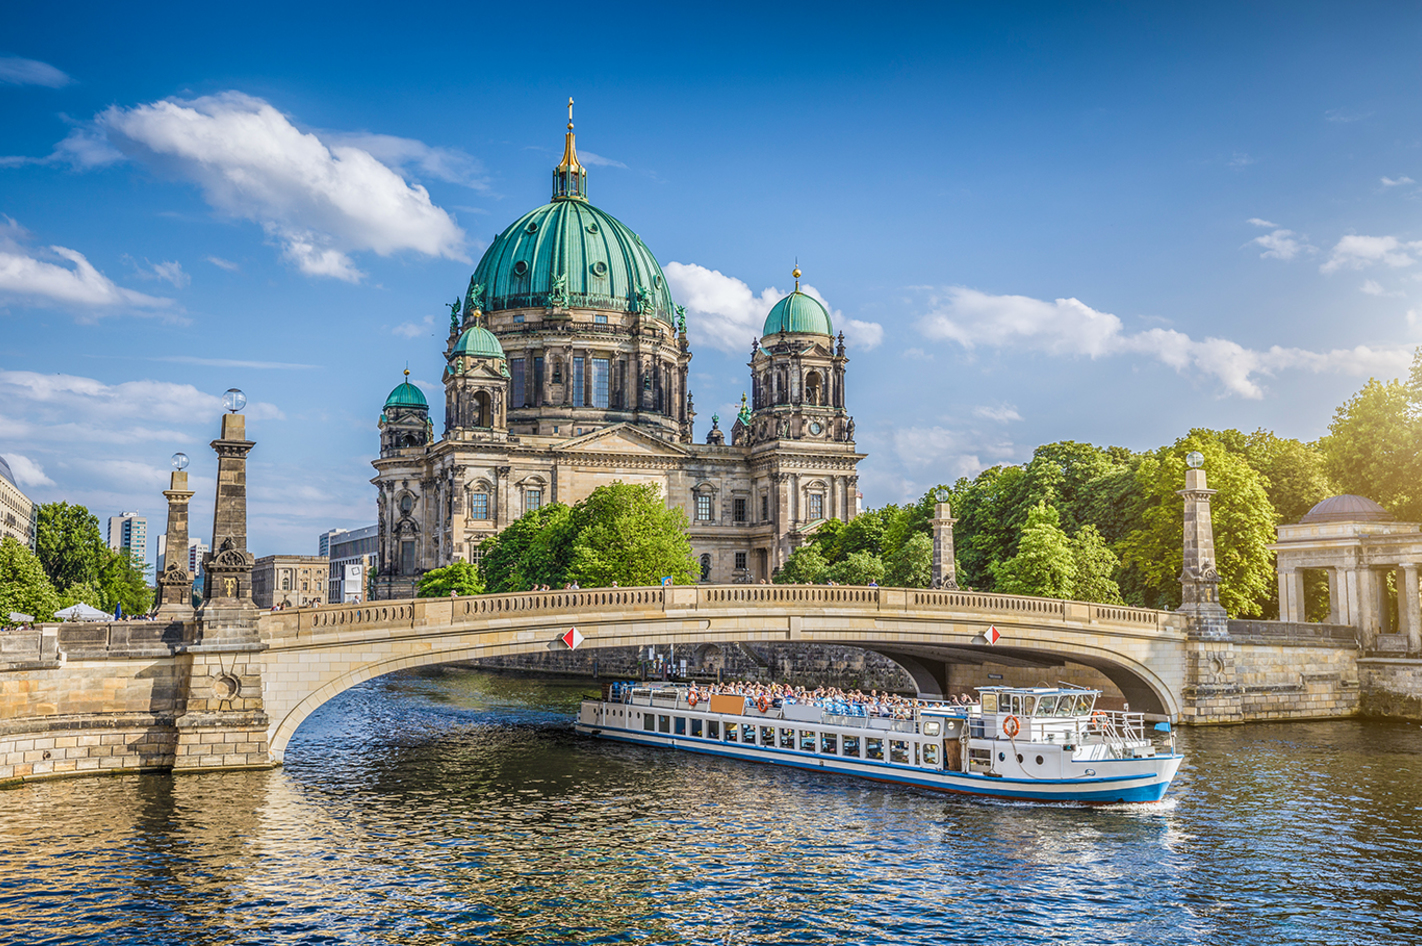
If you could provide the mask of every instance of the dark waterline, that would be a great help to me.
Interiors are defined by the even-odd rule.
[[[286,767],[269,772],[60,781],[0,793],[0,943],[428,943],[896,944],[987,943],[1173,944],[1414,943],[1422,939],[1422,729],[1415,724],[1342,721],[1182,731],[1179,740],[1188,760],[1164,805],[1101,810],[993,804],[856,780],[580,739],[567,726],[587,684],[550,683],[453,670],[386,677],[346,693],[310,717],[288,749]]]

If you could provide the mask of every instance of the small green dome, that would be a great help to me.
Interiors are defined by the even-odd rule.
[[[783,332],[833,335],[831,320],[825,308],[814,298],[797,290],[790,295],[779,301],[771,310],[764,324],[762,336],[767,336]]]
[[[453,354],[502,359],[506,357],[498,340],[494,334],[482,326],[476,324],[464,332],[456,345]]]
[[[428,409],[428,403],[422,392],[407,380],[392,390],[384,405],[386,409],[397,407]],[[405,370],[406,378],[409,374],[409,370]]]
[[[495,239],[479,262],[472,281],[484,287],[485,311],[551,306],[555,303],[568,307],[638,312],[648,308],[650,315],[671,325],[676,312],[664,274],[653,254],[626,225],[582,199],[557,199],[520,217]]]

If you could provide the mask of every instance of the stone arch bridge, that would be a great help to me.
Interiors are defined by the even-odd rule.
[[[1117,685],[1133,708],[1174,720],[1181,715],[1186,674],[1187,637],[1182,616],[1169,612],[1047,599],[954,591],[793,585],[699,585],[566,591],[376,602],[271,612],[261,615],[260,685],[267,726],[266,739],[272,761],[280,762],[291,736],[314,710],[353,685],[398,670],[471,659],[566,648],[560,637],[574,625],[584,637],[582,648],[786,641],[859,646],[882,654],[904,666],[924,695],[942,695],[947,665],[969,663],[1048,668],[1071,662],[1095,668]],[[986,641],[989,626],[1002,635],[994,645]]]

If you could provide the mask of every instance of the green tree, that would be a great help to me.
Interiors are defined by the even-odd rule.
[[[932,583],[932,569],[933,543],[929,535],[920,532],[916,532],[908,536],[886,564],[886,583],[895,587],[918,588],[926,588]]]
[[[454,593],[460,595],[476,595],[482,593],[483,587],[478,568],[474,564],[466,562],[455,562],[448,566],[431,570],[420,577],[418,587],[417,597],[443,597]]]
[[[70,587],[60,592],[61,609],[67,608],[79,603],[83,603],[97,609],[104,610],[104,597],[99,588],[94,584],[82,583]]]
[[[624,585],[646,585],[658,583],[665,576],[670,576],[678,583],[694,582],[697,569],[691,550],[684,511],[668,508],[655,486],[618,483],[597,488],[574,508],[574,525],[576,531],[568,574],[572,580],[589,587],[607,587],[615,582]]]
[[[1232,452],[1207,432],[1198,431],[1141,459],[1137,472],[1145,502],[1141,525],[1118,545],[1123,575],[1122,590],[1127,601],[1143,606],[1174,609],[1181,601],[1179,578],[1183,563],[1183,500],[1175,493],[1184,487],[1186,454],[1196,449],[1204,455],[1208,485],[1216,491],[1211,508],[1221,602],[1231,616],[1260,616],[1265,610],[1275,578],[1273,553],[1266,547],[1273,542],[1278,519],[1265,489],[1263,477],[1248,464],[1242,454]]]
[[[97,584],[106,546],[100,532],[98,519],[84,506],[61,502],[42,504],[37,511],[36,538],[36,555],[54,587],[63,589],[82,584]]]
[[[828,565],[817,544],[811,543],[795,549],[780,568],[775,573],[772,579],[776,584],[815,584],[821,582]]]
[[[1070,598],[1074,589],[1075,575],[1075,558],[1070,540],[1060,527],[1060,516],[1055,507],[1040,499],[1029,512],[1016,554],[1004,561],[993,564],[992,569],[996,590],[1002,593],[1060,598]]]
[[[28,614],[38,621],[50,621],[61,604],[60,599],[36,555],[12,537],[6,537],[0,544],[0,623],[6,623],[11,612]]]
[[[507,593],[528,590],[539,583],[556,587],[566,582],[566,572],[571,556],[571,540],[567,527],[572,516],[571,507],[554,503],[526,513],[495,536],[485,540],[480,547],[483,554],[479,567],[486,593]]]
[[[131,554],[125,550],[114,550],[105,546],[101,551],[97,586],[104,600],[103,609],[112,612],[121,606],[123,615],[130,616],[146,614],[152,609],[155,590],[148,585],[141,561],[136,553]]]
[[[1118,584],[1113,577],[1119,565],[1119,559],[1109,548],[1094,525],[1086,524],[1081,527],[1071,541],[1074,574],[1071,597],[1076,600],[1112,604],[1124,604]]]
[[[1419,467],[1419,421],[1415,418],[1416,390],[1398,380],[1383,383],[1371,378],[1363,389],[1336,410],[1327,435],[1320,442],[1326,474],[1344,493],[1362,495],[1379,503],[1403,521],[1422,520],[1422,471]],[[1419,368],[1414,359],[1414,375]]]
[[[857,551],[847,555],[838,563],[828,566],[822,578],[827,581],[833,581],[839,584],[864,586],[881,583],[884,578],[885,570],[884,565],[878,556],[866,551]]]

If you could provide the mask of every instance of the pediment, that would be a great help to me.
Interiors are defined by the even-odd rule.
[[[685,457],[690,454],[679,445],[659,437],[632,425],[623,423],[615,425],[565,441],[554,448],[559,452],[575,453],[612,454],[630,456]]]

